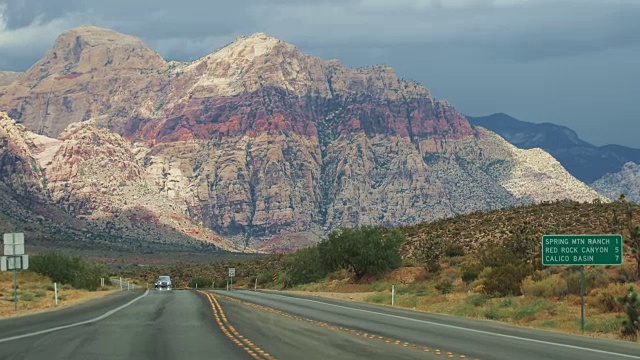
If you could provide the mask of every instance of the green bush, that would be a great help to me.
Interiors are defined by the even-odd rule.
[[[503,318],[502,317],[498,308],[494,306],[489,306],[489,308],[484,311],[484,317],[490,320],[497,320],[501,318]]]
[[[465,299],[465,303],[466,302],[477,307],[484,305],[488,301],[489,297],[484,294],[471,294]]]
[[[514,297],[510,296],[505,298],[500,302],[500,307],[506,308],[511,307],[514,305]]]
[[[75,274],[75,276],[72,281],[71,284],[74,288],[79,289],[87,289],[91,291],[94,291],[98,289],[100,285],[101,278],[106,276],[106,271],[103,265],[95,264],[89,264],[81,261],[81,266],[79,272]]]
[[[32,256],[30,259],[30,264],[31,270],[39,274],[50,277],[52,281],[64,284],[70,284],[73,280],[76,274],[82,270],[82,261],[78,258],[74,258],[57,251],[55,251],[39,255]]]
[[[462,245],[458,244],[451,244],[451,245],[447,247],[445,254],[448,257],[464,256],[465,254],[464,248]]]
[[[491,296],[500,297],[511,295],[521,295],[520,285],[525,277],[533,273],[533,266],[514,255],[509,248],[501,245],[488,247],[488,248],[479,253],[479,265],[484,268],[478,276],[478,281],[482,286],[484,293]]]
[[[450,281],[446,280],[444,280],[435,285],[436,290],[437,290],[442,294],[444,294],[451,293],[453,289],[453,285]]]
[[[30,263],[31,270],[39,274],[50,277],[52,281],[60,283],[64,285],[70,285],[78,289],[87,289],[93,291],[99,287],[101,277],[108,279],[106,268],[102,265],[89,263],[78,257],[72,257],[57,251],[31,256]]]
[[[317,249],[322,265],[319,269],[326,273],[340,269],[345,269],[354,273],[356,280],[360,280],[366,274],[379,274],[385,271],[398,268],[402,262],[399,251],[400,247],[405,241],[404,235],[398,229],[388,230],[382,227],[364,226],[358,229],[345,229],[332,231],[326,240],[318,245]],[[315,259],[314,248],[310,248],[308,255],[311,259]]]
[[[476,280],[483,269],[481,265],[477,264],[472,264],[474,265],[467,265],[462,267],[462,275],[461,277],[464,282],[468,284]]]
[[[271,284],[273,281],[273,273],[268,272],[264,272],[257,275],[257,284],[261,286],[268,285],[266,284]]]
[[[564,298],[568,293],[568,288],[567,283],[559,274],[555,274],[538,281],[533,280],[531,276],[529,276],[523,280],[521,287],[522,293],[527,296],[551,298],[551,297]]]
[[[523,279],[531,273],[531,268],[525,264],[507,264],[495,268],[489,267],[484,269],[480,275],[479,280],[483,286],[483,292],[488,295],[498,297],[502,297],[510,295],[521,295],[520,285]]]

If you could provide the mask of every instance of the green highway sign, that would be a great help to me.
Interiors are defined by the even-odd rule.
[[[576,265],[622,265],[622,260],[623,240],[622,235],[544,235],[542,241],[542,265],[547,266]]]

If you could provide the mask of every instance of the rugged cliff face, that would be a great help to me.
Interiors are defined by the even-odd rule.
[[[391,68],[384,66],[350,69],[335,61],[326,61],[300,53],[294,46],[261,33],[246,37],[192,63],[167,63],[135,38],[86,26],[61,35],[51,52],[11,84],[0,86],[0,106],[35,133],[42,134],[40,148],[31,151],[46,181],[49,201],[70,213],[103,225],[131,206],[144,206],[150,215],[138,223],[169,221],[172,216],[188,218],[208,234],[214,232],[240,245],[269,250],[295,247],[318,240],[329,228],[368,224],[401,225],[482,209],[501,207],[523,202],[562,199],[591,200],[599,195],[568,174],[552,157],[540,150],[519,150],[489,131],[473,126],[447,102],[435,100],[427,89],[411,81],[399,80]]]
[[[1,202],[5,201],[2,212],[13,223],[17,220],[27,222],[37,219],[39,223],[48,222],[50,226],[42,231],[49,235],[59,235],[70,230],[83,230],[85,234],[73,233],[78,241],[94,237],[95,232],[113,242],[142,241],[157,244],[179,244],[189,247],[203,247],[213,249],[240,250],[237,246],[196,222],[177,204],[161,194],[156,187],[148,183],[146,171],[138,162],[134,152],[138,150],[120,136],[106,129],[95,128],[93,121],[72,124],[56,139],[34,134],[12,120],[4,113],[0,113],[0,186],[3,192]],[[53,224],[61,214],[51,209],[62,209],[65,215],[63,224]]]

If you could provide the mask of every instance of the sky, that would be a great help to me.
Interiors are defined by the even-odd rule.
[[[640,148],[640,117],[636,108],[640,92],[640,0],[237,0],[231,1],[207,0],[0,0],[0,70],[24,71],[45,54],[60,33],[77,26],[90,24],[137,36],[168,60],[193,60],[213,51],[240,36],[263,32],[294,44],[304,52],[326,59],[338,59],[346,65],[354,67],[386,63],[395,69],[399,77],[413,79],[428,87],[436,98],[449,100],[462,113],[473,116],[503,112],[525,121],[562,124],[576,130],[582,138],[597,145],[612,143]]]

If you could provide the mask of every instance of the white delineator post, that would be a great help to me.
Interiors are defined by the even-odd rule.
[[[393,306],[395,303],[395,290],[394,285],[392,285],[391,296],[391,305]]]
[[[119,281],[121,290],[123,290],[122,276],[121,278],[120,276]]]
[[[55,304],[57,307],[58,303],[58,295],[57,282],[54,282],[54,290]]]
[[[256,276],[254,287],[254,291],[257,291],[257,278]]]

